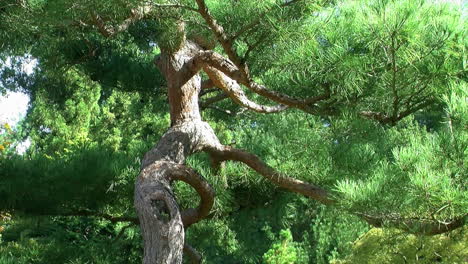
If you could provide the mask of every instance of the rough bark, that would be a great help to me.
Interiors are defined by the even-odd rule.
[[[214,198],[214,192],[208,183],[197,173],[183,164],[188,156],[208,146],[219,145],[219,141],[215,136],[213,131],[208,124],[199,120],[190,119],[182,122],[177,121],[162,138],[157,145],[146,154],[142,163],[142,169],[135,186],[135,206],[137,210],[144,241],[144,264],[166,263],[182,263],[182,251],[184,247],[184,228],[207,216],[213,204]],[[197,192],[201,198],[200,206],[182,210],[178,206],[170,185],[173,180],[181,180],[192,186]]]
[[[154,62],[166,78],[168,89],[168,98],[170,106],[171,127],[163,136],[157,145],[145,154],[142,164],[141,171],[135,185],[135,205],[140,223],[144,244],[144,256],[143,263],[148,264],[164,263],[166,264],[181,263],[184,246],[184,229],[194,223],[207,216],[213,204],[214,198],[214,192],[208,183],[196,172],[184,165],[186,158],[192,154],[203,149],[207,146],[219,146],[220,144],[213,131],[207,123],[201,121],[198,100],[201,89],[201,78],[193,64],[193,58],[199,49],[196,45],[185,40],[179,50],[172,52],[163,50],[160,56]],[[171,188],[171,183],[176,180],[184,181],[196,190],[201,199],[200,205],[196,208],[181,210],[178,205]],[[196,252],[187,244],[184,250],[192,256],[197,256]]]

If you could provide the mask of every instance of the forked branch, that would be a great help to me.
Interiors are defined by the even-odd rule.
[[[212,51],[207,51],[201,56],[205,61],[210,60],[212,66],[216,68],[237,82],[246,86],[250,90],[277,103],[287,106],[300,109],[306,112],[314,113],[314,109],[310,105],[316,102],[309,103],[312,99],[297,99],[287,95],[269,89],[263,85],[256,83],[251,77],[248,68],[248,66],[243,58],[238,55],[233,45],[232,39],[228,37],[223,28],[214,18],[210,13],[208,8],[204,0],[196,0],[199,8],[199,12],[223,48],[224,52],[228,55],[229,60],[218,54],[216,54]],[[288,1],[287,6],[291,3],[297,1]],[[329,94],[328,90],[325,94]],[[324,96],[320,96],[321,99]]]
[[[215,77],[212,79],[223,79],[229,83],[235,83],[228,80],[230,79],[236,82],[239,89],[234,90],[240,90],[239,84],[242,84],[257,94],[269,99],[277,103],[281,104],[281,106],[275,106],[278,110],[274,111],[279,111],[283,110],[287,107],[290,107],[299,109],[309,113],[316,113],[316,108],[313,106],[320,101],[328,99],[331,97],[331,93],[328,87],[323,94],[317,96],[304,99],[297,99],[275,91],[271,91],[263,85],[259,84],[254,81],[232,61],[213,51],[207,50],[201,50],[194,60],[195,65],[200,65],[196,67],[202,67],[206,69],[208,67],[214,68],[224,74],[226,77]],[[249,106],[245,105],[243,106],[247,107]]]

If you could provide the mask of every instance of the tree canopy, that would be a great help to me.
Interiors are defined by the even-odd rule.
[[[28,215],[41,215],[95,217],[115,223],[141,223],[145,240],[145,256],[149,257],[148,242],[145,211],[151,209],[159,230],[176,217],[167,199],[162,207],[154,197],[149,205],[139,208],[138,195],[158,182],[176,197],[175,212],[179,215],[186,255],[200,255],[192,247],[202,251],[206,261],[231,263],[305,263],[309,262],[326,263],[335,254],[345,254],[346,250],[339,240],[351,242],[370,226],[397,228],[409,233],[431,235],[445,233],[465,225],[468,206],[467,180],[468,112],[466,20],[458,6],[431,0],[404,1],[394,0],[339,1],[282,0],[254,1],[181,0],[177,1],[7,0],[0,3],[0,61],[12,60],[0,68],[0,92],[20,90],[32,98],[27,116],[16,131],[3,123],[0,129],[0,211],[13,211]],[[30,137],[32,144],[23,157],[8,150],[9,144]],[[20,69],[24,57],[34,57],[38,62],[33,74],[27,76]],[[354,230],[342,233],[330,229],[333,221]],[[310,241],[322,241],[324,249],[312,248]],[[160,174],[161,179],[149,182],[145,180]],[[261,245],[255,245],[256,235]]]

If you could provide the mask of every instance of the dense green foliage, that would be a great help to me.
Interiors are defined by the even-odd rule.
[[[245,111],[227,99],[215,105],[237,114],[232,116],[208,107],[202,114],[222,142],[255,153],[277,170],[328,189],[340,202],[331,208],[276,188],[243,165],[229,162],[218,172],[212,170],[204,153],[190,157],[189,164],[211,183],[217,194],[210,218],[191,227],[187,233],[187,241],[203,254],[206,263],[342,263],[393,263],[401,258],[414,259],[414,252],[408,249],[419,243],[424,243],[424,255],[442,254],[444,261],[464,261],[441,252],[443,246],[466,252],[466,228],[432,239],[415,238],[403,233],[390,233],[373,229],[353,244],[370,227],[353,214],[363,213],[393,218],[447,220],[465,216],[468,210],[468,149],[467,27],[458,7],[429,0],[301,1],[284,8],[279,7],[284,1],[211,1],[206,1],[212,13],[224,27],[228,35],[233,35],[265,12],[258,26],[241,34],[233,44],[238,54],[248,54],[246,60],[255,79],[273,89],[299,97],[312,97],[329,90],[332,97],[319,103],[316,116],[292,109],[279,114],[265,115]],[[90,14],[99,13],[108,25],[117,24],[128,16],[130,9],[142,1],[36,0],[23,1],[7,0],[0,4],[0,62],[13,57],[11,65],[0,65],[0,91],[20,90],[32,98],[27,116],[15,129],[0,123],[0,264],[21,263],[138,263],[141,259],[141,239],[137,225],[84,215],[134,216],[133,188],[143,154],[158,140],[170,124],[164,78],[152,63],[161,46],[173,46],[178,41],[171,30],[175,20],[186,20],[187,36],[222,52],[200,16],[186,9],[161,8],[112,38],[104,38],[90,22]],[[186,184],[176,183],[174,189],[182,208],[196,205],[195,192]],[[32,57],[39,61],[34,73],[28,76],[20,71],[22,59]],[[27,136],[33,144],[24,155],[15,154],[14,147]],[[384,240],[395,241],[384,253],[373,248]],[[361,112],[380,113],[366,119]],[[194,6],[193,1],[184,0],[177,3]],[[254,100],[267,102],[253,94],[247,94]]]

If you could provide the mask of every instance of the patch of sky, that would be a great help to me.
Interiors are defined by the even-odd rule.
[[[0,95],[0,125],[7,123],[14,129],[18,122],[24,118],[28,109],[30,99],[28,95],[22,92],[17,91],[13,90],[14,91],[4,91],[4,93]],[[13,68],[21,74],[31,75],[38,63],[36,59],[29,55],[25,55],[21,57],[8,57],[4,60],[0,60],[0,71],[1,71],[8,67],[17,66]],[[27,139],[16,146],[16,151],[20,154],[24,153],[31,144],[30,140]]]

